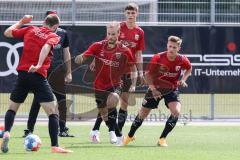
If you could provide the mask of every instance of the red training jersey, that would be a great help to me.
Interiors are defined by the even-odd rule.
[[[120,27],[120,32],[119,41],[120,41],[131,50],[134,58],[135,60],[135,57],[136,51],[140,50],[144,50],[145,45],[144,40],[144,32],[140,27],[136,25],[133,29],[129,29],[127,26],[126,22],[121,22]]]
[[[126,73],[129,69],[134,63],[134,60],[131,53],[130,49],[120,43],[117,43],[116,47],[112,49],[108,48],[107,41],[108,40],[104,40],[102,41],[96,42],[91,45],[83,54],[83,56],[89,57],[90,56],[94,56],[95,60],[95,67],[96,69],[95,74],[94,89],[97,90],[104,90],[109,89],[120,84],[121,80],[121,76]]]
[[[14,38],[23,38],[24,43],[23,52],[19,63],[17,69],[17,71],[28,71],[31,65],[37,65],[42,47],[45,45],[43,44],[48,44],[52,46],[52,49],[59,42],[60,38],[59,36],[54,33],[49,29],[45,27],[28,26],[20,29],[16,29],[12,31],[12,34]],[[53,54],[51,50],[50,52],[46,58],[41,68],[36,71],[38,73],[45,77],[47,77],[47,70],[50,66],[51,58]]]
[[[159,78],[170,82],[177,88],[177,82],[181,74],[182,69],[183,70],[187,70],[191,68],[191,64],[187,57],[182,55],[178,54],[174,61],[170,61],[167,57],[167,51],[159,53],[158,53],[154,55],[148,65],[147,70],[152,78],[153,78],[153,85],[157,86]]]

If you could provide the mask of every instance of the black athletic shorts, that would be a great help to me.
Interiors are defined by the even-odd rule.
[[[119,96],[121,93],[121,88],[117,86],[118,87],[113,87],[109,89],[105,90],[95,90],[95,95],[96,103],[98,108],[102,108],[106,107],[107,99],[110,93],[117,93]]]
[[[121,79],[123,83],[121,89],[122,87],[122,92],[129,92],[129,90],[132,84],[131,75],[129,74],[124,74]]]
[[[166,107],[168,108],[168,103],[173,102],[180,102],[179,93],[178,89],[175,90],[165,95],[160,98],[159,97],[156,101],[154,97],[153,99],[152,91],[149,89],[148,89],[143,100],[142,105],[142,106],[150,109],[154,109],[157,108],[160,101],[160,100],[164,99]]]
[[[25,71],[19,71],[18,73],[18,77],[14,86],[14,88],[11,94],[10,98],[13,102],[18,103],[23,103],[25,100],[29,92],[32,92],[36,98],[39,103],[46,102],[50,102],[54,101],[54,97],[50,86],[46,78],[41,75],[37,73],[29,73]]]

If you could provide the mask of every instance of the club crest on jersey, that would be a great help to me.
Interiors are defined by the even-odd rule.
[[[181,67],[182,66],[176,66],[175,69],[177,71],[179,71]]]
[[[139,40],[139,36],[140,38],[139,34],[135,34],[135,40]]]
[[[116,58],[119,59],[121,58],[122,53],[118,52],[116,54]]]

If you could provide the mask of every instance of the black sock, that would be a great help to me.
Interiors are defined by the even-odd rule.
[[[60,132],[65,132],[66,130],[66,120],[67,114],[66,116],[67,112],[66,102],[66,98],[65,94],[62,94],[54,92],[54,93],[56,97],[58,102],[59,118],[59,122]]]
[[[100,128],[100,126],[102,122],[103,121],[101,116],[100,113],[98,113],[97,118],[95,122],[94,126],[92,130],[99,130]]]
[[[137,129],[142,125],[143,119],[140,119],[139,116],[138,114],[132,124],[132,125],[128,134],[129,137],[133,137]]]
[[[58,146],[58,130],[59,126],[58,121],[58,115],[54,114],[50,114],[52,115],[49,115],[49,123],[48,125],[50,138],[51,140],[51,146]]]
[[[60,132],[64,132],[66,129],[66,122],[59,119],[59,124]]]
[[[5,131],[11,132],[10,131],[13,125],[15,116],[16,114],[16,112],[12,110],[8,110],[5,115]]]
[[[110,110],[109,109],[108,118],[111,122],[112,120],[113,125],[115,126],[114,130],[110,130],[109,128],[109,131],[115,131],[115,133],[117,137],[121,137],[122,135],[122,134],[119,128],[118,127],[118,126],[116,122],[117,116],[117,109],[115,108]]]
[[[116,126],[117,124],[116,123],[117,113],[117,109],[115,108],[113,109],[109,109],[108,112],[108,120],[111,121],[111,122],[114,127],[114,129],[112,130],[109,129],[109,133],[111,131],[115,131]]]
[[[165,127],[160,137],[161,138],[166,138],[167,136],[172,130],[175,126],[178,120],[178,117],[176,117],[172,115],[168,118],[168,119],[165,125]]]
[[[116,111],[117,113],[116,109],[111,109],[113,110],[108,110],[108,121],[105,121],[105,122],[109,129],[109,131],[115,131],[116,125],[116,113],[117,115]]]
[[[29,114],[29,116],[27,124],[27,129],[31,132],[35,131],[34,130],[34,128],[37,118],[40,108],[40,104],[36,99],[35,97],[34,97],[31,107]]]
[[[109,130],[115,131],[115,129],[110,123],[108,119],[107,121],[105,121],[106,126],[110,129]]]
[[[121,132],[124,125],[127,118],[127,111],[123,110],[121,108],[119,109],[118,118],[118,127]]]

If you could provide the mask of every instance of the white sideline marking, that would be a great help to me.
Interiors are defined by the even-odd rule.
[[[225,120],[221,119],[223,120],[213,120],[203,121],[199,120],[188,122],[190,121],[184,122],[183,122],[180,120],[177,124],[177,126],[240,126],[240,121],[239,119],[233,120]],[[96,120],[92,120],[88,121],[68,121],[67,124],[71,126],[76,126],[80,125],[85,126],[89,126],[87,125],[93,126],[95,121]],[[161,126],[165,125],[165,121],[155,122],[150,122],[146,121],[142,123],[144,124],[142,125],[149,126]],[[16,119],[14,125],[26,125],[27,123],[27,119]],[[38,119],[37,124],[38,125],[47,125],[48,123],[47,119]],[[0,120],[0,124],[2,124],[4,123],[4,119],[2,117]],[[125,125],[129,126],[133,123],[128,121]]]

